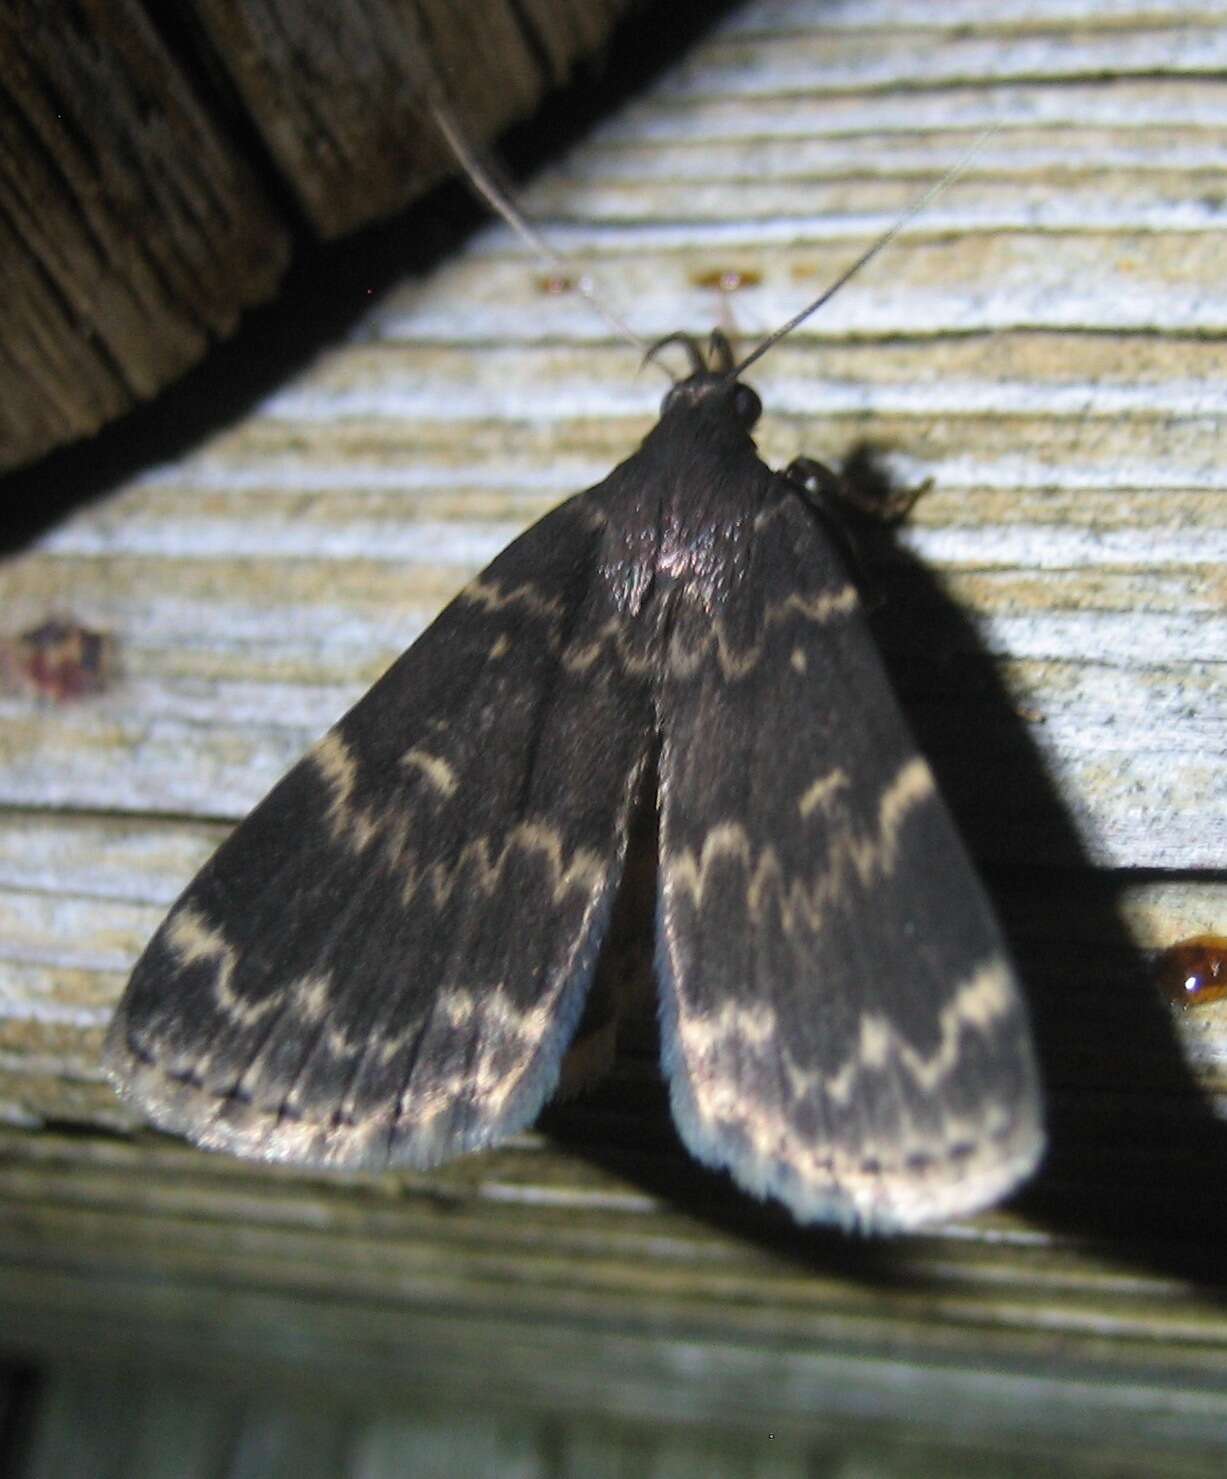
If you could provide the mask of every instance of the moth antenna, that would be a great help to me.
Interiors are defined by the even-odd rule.
[[[728,372],[727,380],[739,379],[745,370],[830,300],[840,289],[875,257],[917,216],[923,211],[963,173],[993,135],[998,132],[1000,125],[995,124],[980,135],[960,159],[906,209],[890,227],[881,235],[815,299],[761,342],[748,356]]]
[[[564,270],[571,265],[524,216],[470,143],[449,107],[441,101],[435,88],[429,105],[435,122],[474,187],[491,208],[545,264],[555,269]],[[602,300],[590,279],[582,275],[576,279],[577,290],[595,312],[617,333],[646,357],[649,347],[627,322]]]

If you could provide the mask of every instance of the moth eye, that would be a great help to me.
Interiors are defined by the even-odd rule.
[[[733,408],[738,420],[748,429],[755,425],[761,415],[762,409],[761,401],[755,391],[746,385],[738,383],[734,389]]]

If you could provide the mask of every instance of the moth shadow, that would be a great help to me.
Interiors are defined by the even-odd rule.
[[[550,1106],[538,1127],[561,1149],[657,1200],[698,1220],[714,1231],[830,1277],[834,1273],[880,1285],[906,1282],[909,1274],[899,1255],[903,1245],[890,1240],[850,1237],[838,1228],[798,1225],[779,1201],[762,1201],[741,1191],[724,1172],[709,1169],[694,1159],[683,1145],[670,1115],[667,1090],[658,1068],[658,1059],[640,1051],[621,1055],[612,1076],[598,1088],[574,1101]]]
[[[1166,1003],[1156,989],[1152,958],[1129,933],[1122,907],[1127,886],[1146,880],[1143,872],[1107,872],[1092,861],[1054,779],[1042,742],[1044,718],[1020,705],[975,625],[930,569],[881,523],[857,523],[853,554],[872,601],[874,633],[901,703],[994,902],[1026,987],[1045,1085],[1048,1152],[1039,1171],[1011,1205],[1055,1242],[1075,1251],[1110,1251],[1113,1260],[1194,1283],[1210,1298],[1224,1298],[1221,1249],[1227,1236],[1227,1200],[1218,1192],[1227,1153],[1227,1124],[1218,1119],[1195,1081]],[[778,1204],[760,1204],[688,1157],[674,1132],[663,1087],[642,1061],[594,1099],[555,1107],[543,1127],[569,1150],[728,1232],[828,1274],[834,1270],[880,1282],[908,1279],[909,1241],[849,1238],[836,1231],[797,1227]],[[848,459],[859,477],[889,477],[872,448],[860,447]]]

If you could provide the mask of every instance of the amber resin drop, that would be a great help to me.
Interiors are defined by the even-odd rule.
[[[1185,1008],[1204,1005],[1227,997],[1227,936],[1204,934],[1181,941],[1165,950],[1159,958],[1157,969],[1157,982],[1169,999]]]

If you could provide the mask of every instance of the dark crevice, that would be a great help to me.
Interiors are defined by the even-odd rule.
[[[0,1361],[0,1475],[15,1479],[27,1474],[38,1410],[46,1383],[41,1373],[34,1365]]]
[[[521,0],[506,0],[525,47],[543,89],[550,89],[556,82],[548,47],[531,13]]]
[[[224,133],[236,157],[253,173],[275,216],[290,225],[297,236],[305,239],[313,237],[310,221],[297,194],[285,178],[256,121],[252,117],[222,58],[217,55],[207,29],[201,24],[193,7],[146,3],[146,18],[161,42],[187,80],[191,91]]]

